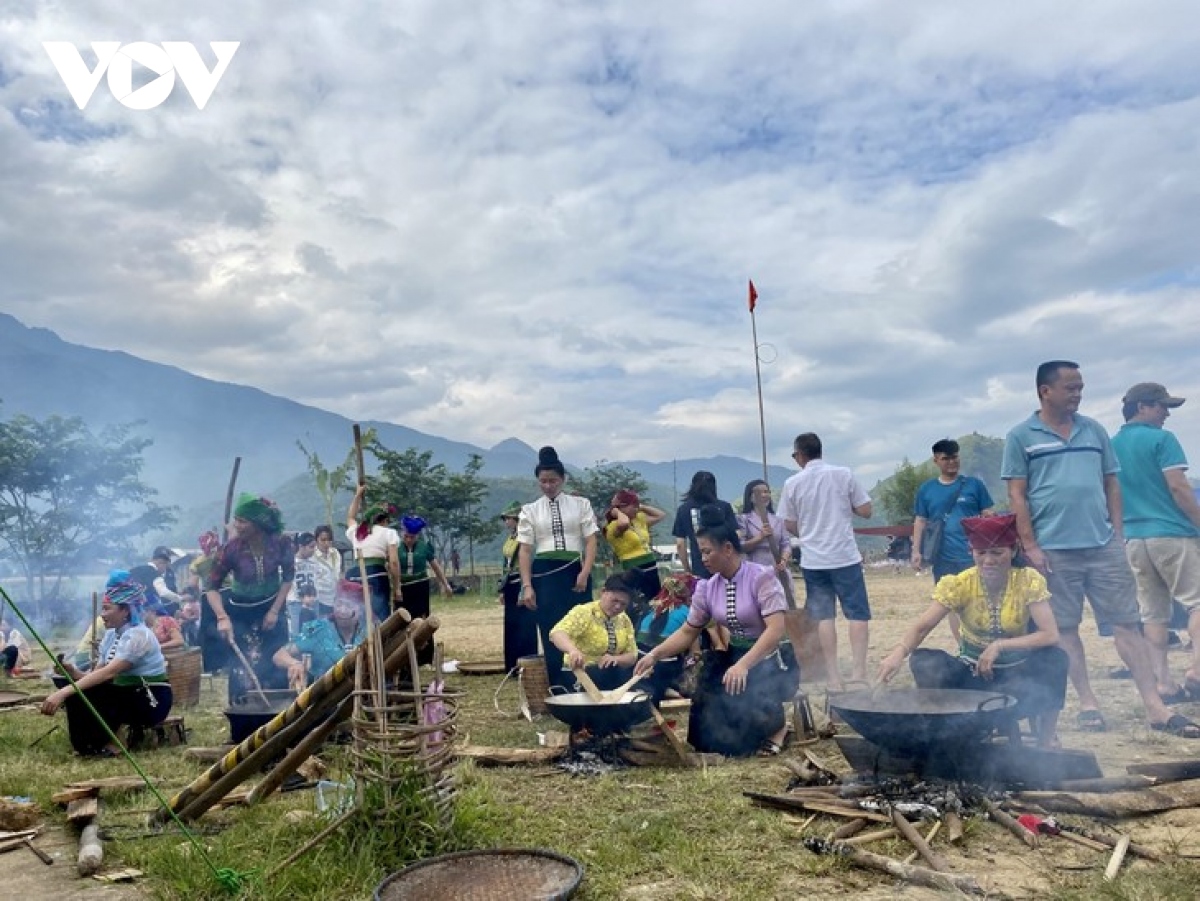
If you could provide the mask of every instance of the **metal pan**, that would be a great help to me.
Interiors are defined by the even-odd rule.
[[[626,731],[651,717],[649,695],[644,692],[625,692],[624,700],[609,702],[596,702],[591,700],[586,693],[580,692],[546,697],[545,702],[551,715],[575,730],[586,729],[595,734],[602,735]]]
[[[1017,702],[1015,698],[1000,693],[971,690],[914,688],[875,693],[870,690],[849,692],[830,697],[829,707],[867,740],[895,754],[922,757],[934,752],[960,748],[982,742],[1006,719]]]

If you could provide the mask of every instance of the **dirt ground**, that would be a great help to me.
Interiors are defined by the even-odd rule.
[[[32,853],[22,848],[0,855],[0,883],[4,897],[26,901],[53,899],[57,901],[130,901],[147,897],[139,888],[128,884],[110,884],[91,879],[79,879],[76,870],[78,840],[75,835],[56,825],[47,828],[35,839],[34,844],[53,858],[53,865],[45,865]]]
[[[1077,699],[1070,688],[1058,731],[1064,748],[1093,751],[1105,776],[1124,775],[1128,764],[1193,759],[1200,753],[1200,741],[1166,736],[1149,730],[1133,682],[1109,676],[1122,665],[1111,640],[1099,636],[1089,615],[1081,631],[1088,656],[1090,673],[1109,728],[1105,733],[1084,732],[1076,725]],[[1056,878],[1073,871],[1094,868],[1099,855],[1057,839],[1038,852],[1025,852],[1008,835],[989,829],[985,839],[971,842],[970,854],[955,867],[963,872],[1006,872],[1005,892],[1041,898],[1052,892]],[[869,569],[867,579],[873,614],[869,649],[871,673],[909,625],[929,603],[932,581],[928,574],[888,566]],[[483,606],[444,617],[438,636],[445,643],[446,658],[467,661],[498,660],[501,656],[501,610]],[[1200,857],[1200,809],[1186,809],[1121,821],[1117,827],[1131,834],[1135,842],[1182,855]],[[852,893],[863,898],[896,898],[896,888],[879,888],[877,879],[855,886]],[[680,886],[661,886],[661,893],[646,885],[628,897],[661,898],[676,896]],[[954,648],[948,628],[941,625],[925,646]],[[1191,651],[1173,650],[1170,660],[1176,676],[1181,677]],[[824,759],[842,758],[833,742],[825,742],[813,749]],[[1173,709],[1200,722],[1200,704],[1182,704]],[[845,895],[848,887],[844,879],[828,880],[828,895]],[[814,706],[823,700],[823,685],[807,685]],[[907,898],[935,897],[935,893],[909,888],[902,893]],[[848,647],[843,626],[840,634],[842,659],[847,660]],[[796,890],[811,893],[816,887],[808,880]],[[900,686],[908,676],[902,674],[894,684]]]

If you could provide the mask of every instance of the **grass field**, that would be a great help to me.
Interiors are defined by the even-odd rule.
[[[462,763],[458,772],[461,790],[455,847],[525,846],[550,848],[575,857],[587,868],[581,899],[773,899],[818,894],[834,897],[934,897],[933,892],[905,888],[804,850],[797,827],[784,814],[749,806],[742,791],[782,792],[789,775],[777,761],[747,760],[696,770],[643,767],[595,777],[574,777],[548,766],[485,769]],[[341,833],[271,879],[265,875],[326,823],[315,811],[315,792],[308,790],[279,795],[261,806],[210,812],[199,821],[200,840],[217,866],[253,872],[241,898],[367,898],[386,872],[397,867],[396,836]],[[1200,897],[1200,870],[1190,860],[1166,865],[1132,862],[1115,883],[1102,882],[1105,856],[1052,840],[1035,853],[989,824],[971,822],[963,848],[946,851],[955,868],[1012,897],[1147,899]],[[114,856],[146,872],[141,891],[160,899],[226,898],[191,845],[175,830],[152,836],[143,825],[156,800],[146,791],[107,802],[103,820]],[[84,761],[73,756],[61,728],[30,748],[56,722],[31,712],[0,713],[0,794],[32,795],[49,810],[49,795],[74,779],[129,774],[129,763],[119,760]],[[1101,738],[1075,730],[1073,708],[1065,711],[1061,733],[1064,746],[1094,749],[1107,775],[1120,774],[1128,761],[1194,758],[1200,743],[1163,737],[1143,727],[1131,683],[1102,677],[1117,663],[1111,644],[1090,634],[1085,638],[1111,730]],[[460,731],[471,744],[535,748],[539,732],[561,728],[554,720],[527,721],[516,716],[516,689],[500,677],[449,676],[449,688],[461,693]],[[466,596],[434,602],[446,658],[477,662],[500,657],[501,614],[492,597]],[[870,657],[874,666],[929,597],[927,577],[874,569],[867,578],[875,611]],[[1200,811],[1184,810],[1120,824],[1139,841],[1167,851],[1200,856]],[[224,740],[223,685],[219,679],[203,684],[201,708],[185,711],[193,745],[215,745]],[[173,749],[141,753],[137,759],[167,795],[204,770]],[[846,769],[832,741],[809,749],[835,769]],[[331,780],[345,777],[347,762],[337,749],[326,755]],[[903,858],[908,848],[885,842],[876,851]],[[825,835],[833,822],[819,819],[809,834]],[[808,686],[815,707],[821,707],[822,686]]]

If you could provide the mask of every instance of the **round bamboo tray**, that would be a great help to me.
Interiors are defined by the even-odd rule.
[[[490,661],[466,662],[459,662],[457,665],[457,671],[463,675],[474,676],[499,675],[505,673],[506,669],[503,661],[489,660]]]
[[[375,891],[375,901],[426,901],[430,899],[451,898],[461,901],[558,901],[570,898],[578,888],[583,876],[583,867],[572,858],[546,850],[534,849],[494,849],[446,854],[416,863],[385,879]]]

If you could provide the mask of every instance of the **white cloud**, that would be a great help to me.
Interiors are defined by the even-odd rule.
[[[1113,404],[1129,383],[1154,378],[1182,395],[1199,391],[1196,240],[1199,124],[1195,5],[1186,2],[1041,4],[747,3],[561,4],[516,0],[465,8],[431,2],[341,9],[310,3],[210,4],[200,10],[149,1],[65,7],[19,3],[0,8],[0,309],[76,342],[122,350],[363,418],[386,419],[487,446],[510,434],[581,460],[759,453],[753,355],[745,305],[746,278],[759,286],[759,337],[777,356],[762,367],[771,458],[783,464],[796,431],[820,431],[834,459],[885,476],[902,456],[923,457],[932,438],[974,431],[1000,435],[1033,407],[1032,370],[1041,359],[1072,356],[1085,365],[1088,410],[1115,424]],[[112,100],[103,81],[86,112],[78,113],[40,46],[42,40],[241,40],[238,53],[203,113],[180,95],[153,111],[133,112]],[[1171,421],[1187,443],[1200,441],[1186,411]]]

